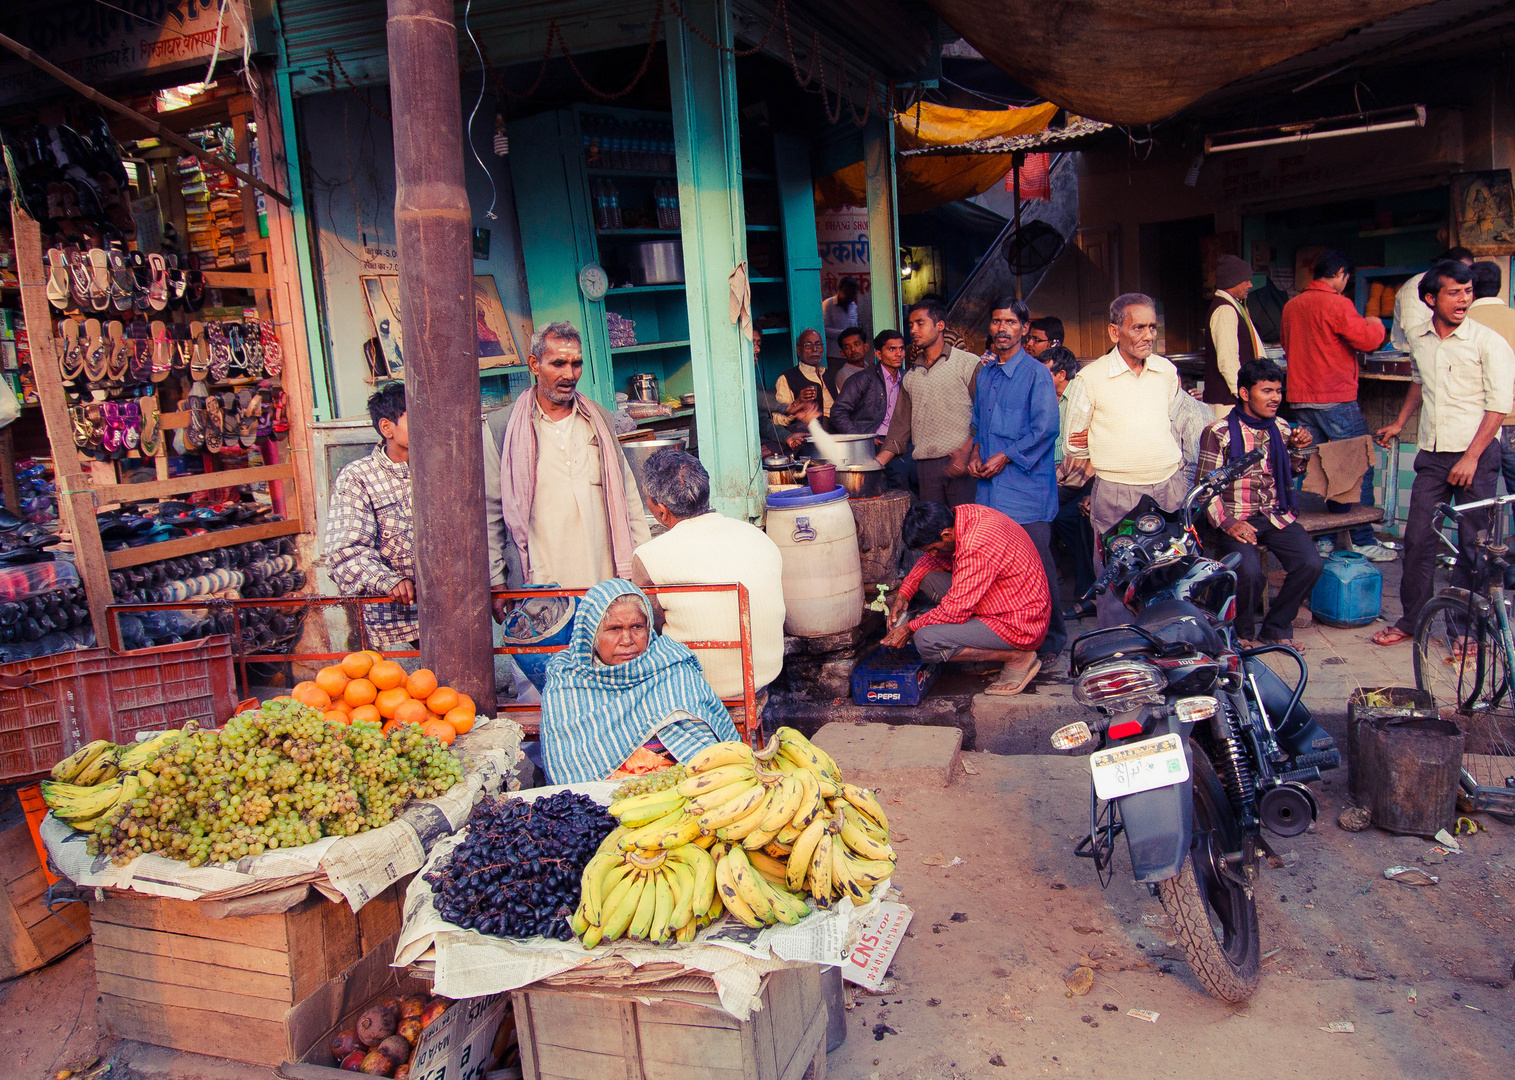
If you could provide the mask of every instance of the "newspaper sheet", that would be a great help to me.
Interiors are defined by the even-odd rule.
[[[515,989],[614,955],[635,966],[673,961],[712,977],[723,1009],[738,1020],[746,1020],[759,1002],[762,975],[799,963],[837,966],[846,963],[849,949],[890,889],[887,881],[874,888],[872,901],[860,906],[843,897],[829,910],[816,910],[795,925],[752,929],[727,916],[702,932],[691,942],[657,945],[625,939],[586,950],[575,941],[563,942],[542,938],[506,939],[459,928],[443,920],[433,906],[432,891],[424,876],[442,864],[467,833],[461,832],[440,842],[408,887],[394,967],[416,965],[434,970],[434,993],[454,999],[476,997]],[[532,789],[517,794],[533,800],[565,789],[584,794],[607,806],[617,784],[594,783]]]
[[[50,857],[62,875],[80,886],[124,889],[182,900],[222,900],[310,883],[332,900],[345,899],[355,912],[398,879],[420,868],[437,844],[463,826],[480,792],[497,792],[517,756],[523,730],[513,720],[498,718],[481,722],[453,744],[466,766],[464,780],[437,798],[408,804],[389,825],[350,837],[328,837],[307,845],[244,858],[235,863],[190,867],[186,863],[156,855],[144,855],[117,867],[107,856],[89,856],[85,836],[49,814],[42,820],[41,833]]]

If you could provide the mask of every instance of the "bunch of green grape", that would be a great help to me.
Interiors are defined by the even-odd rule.
[[[630,778],[622,783],[614,793],[613,800],[619,800],[633,796],[666,790],[674,788],[690,775],[688,769],[682,764],[675,765],[647,774]]]
[[[408,800],[437,797],[463,779],[462,763],[442,744],[415,725],[402,725],[385,737],[378,724],[328,724],[321,713],[286,697],[266,702],[259,710],[239,714],[218,730],[196,732],[168,746],[138,774],[143,787],[136,799],[120,805],[89,839],[90,855],[108,854],[118,865],[148,852],[198,865],[229,862],[268,851],[311,843],[325,836],[351,835],[388,824]]]

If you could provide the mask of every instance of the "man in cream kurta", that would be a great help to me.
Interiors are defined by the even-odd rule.
[[[1177,396],[1185,393],[1173,363],[1152,351],[1157,327],[1155,303],[1143,294],[1123,294],[1111,303],[1109,333],[1115,349],[1084,367],[1068,388],[1066,451],[1071,459],[1091,463],[1094,476],[1090,516],[1097,540],[1127,515],[1143,495],[1150,495],[1166,512],[1177,508],[1188,493],[1188,474],[1169,419]],[[1124,624],[1131,617],[1124,604],[1109,591],[1096,599],[1100,627]]]
[[[552,421],[537,402],[533,416],[538,448],[535,494],[529,528],[530,584],[556,583],[566,588],[585,588],[616,576],[610,540],[607,505],[602,480],[601,452],[587,410],[598,407],[577,394],[574,410],[562,420]],[[636,546],[647,542],[651,537],[635,476],[617,447],[622,464],[632,536]]]

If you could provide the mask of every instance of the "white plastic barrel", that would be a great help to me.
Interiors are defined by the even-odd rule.
[[[821,495],[810,494],[808,487],[770,493],[767,503],[766,532],[780,550],[783,560],[783,591],[786,609],[785,633],[803,637],[820,637],[852,630],[861,620],[863,589],[856,526],[844,488]]]

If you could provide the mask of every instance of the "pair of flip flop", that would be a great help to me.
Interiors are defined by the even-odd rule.
[[[155,396],[150,396],[122,401],[93,402],[71,406],[69,412],[74,442],[80,450],[103,457],[122,456],[127,452],[140,449],[144,456],[155,456],[161,444],[160,413]]]
[[[209,394],[203,383],[196,382],[188,398],[190,421],[185,433],[185,445],[191,449],[203,449],[214,453],[230,447],[250,448],[256,445],[264,409],[262,394],[246,387],[235,393]]]

